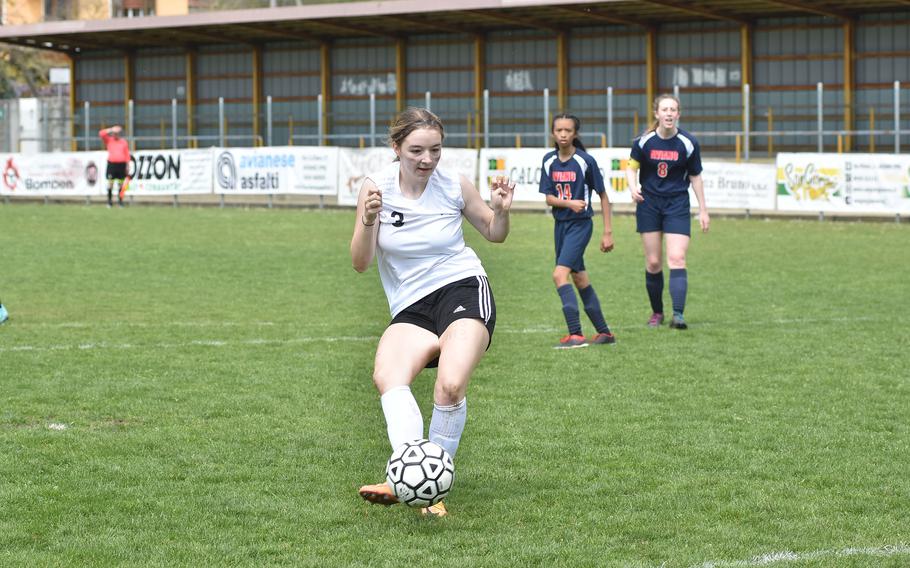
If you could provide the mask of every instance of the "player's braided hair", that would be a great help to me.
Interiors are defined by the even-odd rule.
[[[562,119],[568,119],[573,121],[576,134],[580,131],[580,121],[578,117],[569,113],[563,112],[554,116],[551,123],[551,132],[554,130],[556,121]],[[573,140],[572,144],[578,149],[585,151],[587,150],[579,138],[576,136]],[[558,150],[558,144],[554,144],[555,149]]]
[[[410,107],[397,115],[391,124],[389,130],[389,144],[395,146],[401,146],[406,138],[415,130],[421,128],[437,129],[443,140],[445,136],[444,127],[440,118],[427,109],[414,107]]]

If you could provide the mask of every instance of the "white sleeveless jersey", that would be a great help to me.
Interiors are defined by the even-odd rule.
[[[462,228],[462,210],[465,206],[458,174],[437,168],[430,177],[426,188],[418,200],[403,197],[400,189],[399,162],[396,162],[369,177],[382,192],[382,209],[379,216],[379,228],[377,254],[379,273],[389,304],[392,317],[422,298],[448,284],[468,277],[486,274],[476,253],[465,245]]]

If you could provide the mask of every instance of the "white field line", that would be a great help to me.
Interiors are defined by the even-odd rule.
[[[269,339],[257,338],[244,340],[230,341],[210,339],[206,340],[193,340],[177,343],[112,343],[106,342],[71,344],[41,345],[22,345],[6,347],[0,347],[0,353],[26,352],[63,351],[81,351],[98,349],[104,350],[153,349],[170,349],[183,348],[189,346],[216,347],[215,348],[251,345],[284,345],[323,342],[359,342],[376,341],[379,336],[342,336],[334,337],[317,336],[313,337],[301,337],[289,339]]]
[[[692,568],[748,568],[770,566],[793,562],[801,562],[829,558],[835,558],[865,556],[881,558],[897,556],[910,555],[910,546],[903,544],[897,544],[878,547],[854,547],[832,550],[822,550],[802,552],[782,551],[759,555],[747,560],[719,561],[710,561],[693,566]]]
[[[337,322],[309,322],[302,324],[295,322],[278,323],[270,321],[245,320],[247,321],[170,321],[153,323],[145,322],[112,321],[106,322],[76,322],[42,323],[16,322],[17,327],[63,328],[82,329],[129,328],[163,328],[170,327],[195,328],[282,327],[313,328],[337,327]],[[816,317],[756,319],[728,321],[697,320],[689,324],[700,327],[737,327],[745,323],[750,326],[761,325],[773,326],[778,325],[832,323],[871,322],[888,322],[896,320],[896,317],[854,316],[839,316],[837,317]],[[563,331],[563,327],[546,324],[516,328],[500,324],[495,330],[510,333],[550,333],[554,331]],[[611,326],[620,329],[624,328],[629,329],[646,327],[644,318],[641,325]]]
[[[355,342],[378,341],[379,334],[362,336],[344,336],[308,335],[284,339],[273,339],[257,338],[241,340],[200,339],[174,343],[169,342],[153,343],[125,343],[93,342],[69,344],[0,346],[0,353],[10,352],[58,351],[104,349],[170,349],[192,346],[223,347],[251,345],[285,345],[327,342]],[[105,329],[111,327],[134,328],[163,328],[172,327],[205,328],[282,326],[312,328],[322,328],[336,324],[326,323],[305,324],[301,326],[292,323],[280,324],[273,322],[225,322],[166,322],[158,324],[135,322],[110,322],[98,324],[85,322],[69,322],[57,324],[24,324],[23,327],[48,327],[88,329]],[[831,318],[802,318],[754,320],[730,322],[714,321],[697,322],[694,327],[741,327],[744,323],[751,327],[758,325],[771,326],[872,321],[894,321],[890,318],[860,317],[844,317]],[[560,334],[566,332],[563,326],[542,325],[519,328],[501,325],[496,327],[496,333],[515,334]],[[644,324],[629,326],[612,326],[616,330],[645,328]]]

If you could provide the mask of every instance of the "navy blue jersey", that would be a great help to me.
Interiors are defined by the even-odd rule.
[[[640,164],[639,181],[643,191],[666,195],[686,193],[690,184],[689,176],[699,175],[702,171],[699,143],[692,135],[678,128],[677,134],[666,140],[657,135],[656,131],[651,131],[634,141],[631,152],[631,158]]]
[[[592,201],[594,193],[601,194],[605,192],[604,182],[599,168],[593,157],[583,150],[576,149],[572,157],[566,162],[560,161],[557,150],[550,151],[544,156],[540,179],[539,192],[545,194],[552,195],[564,200],[583,200],[587,202],[587,208],[578,214],[567,208],[552,207],[552,214],[556,220],[563,221],[591,218],[593,214]]]

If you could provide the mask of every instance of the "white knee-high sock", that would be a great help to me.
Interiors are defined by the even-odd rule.
[[[403,443],[423,438],[423,419],[419,408],[409,386],[399,386],[386,391],[380,399],[387,424],[388,437],[393,450],[397,448]]]
[[[429,433],[429,440],[443,447],[454,459],[466,421],[467,406],[466,398],[453,405],[445,406],[434,404]]]

